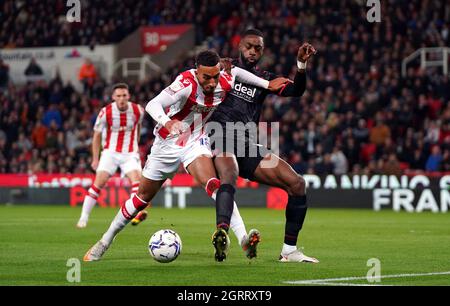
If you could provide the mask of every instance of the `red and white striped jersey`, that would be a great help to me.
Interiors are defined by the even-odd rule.
[[[176,103],[170,106],[166,116],[173,120],[178,120],[183,122],[190,126],[190,137],[197,137],[201,135],[204,125],[218,105],[224,101],[227,93],[231,90],[236,78],[224,71],[220,71],[219,83],[212,94],[205,94],[195,75],[195,68],[184,72],[177,76],[176,80],[168,87],[163,90],[173,97]],[[169,136],[169,131],[159,123],[155,128],[154,135],[165,139]]]
[[[128,106],[127,110],[122,112],[118,109],[117,104],[113,102],[102,108],[96,120],[93,131],[102,132],[102,139],[103,149],[108,149],[112,151],[124,153],[131,153],[138,152],[138,129],[142,122],[144,115],[144,111],[142,107],[136,103],[128,102]]]

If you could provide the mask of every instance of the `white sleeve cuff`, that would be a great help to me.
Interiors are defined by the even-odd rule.
[[[167,122],[171,121],[170,117],[167,116],[167,115],[163,115],[158,119],[158,123],[159,123],[163,126],[165,126]]]
[[[307,63],[308,62],[302,62],[298,60],[297,61],[297,65],[298,69],[306,69]]]

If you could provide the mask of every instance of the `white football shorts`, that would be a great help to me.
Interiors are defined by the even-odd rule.
[[[151,149],[151,153],[148,155],[146,163],[142,172],[143,176],[151,180],[158,181],[173,177],[182,163],[185,169],[197,158],[203,155],[212,157],[212,155],[208,135],[203,135],[196,139],[190,140],[183,146],[177,145],[177,138],[163,139],[157,136]]]
[[[96,171],[107,171],[110,175],[114,175],[119,166],[123,174],[126,174],[134,170],[141,172],[142,170],[140,158],[139,153],[122,153],[111,151],[107,149],[102,151],[98,167]]]

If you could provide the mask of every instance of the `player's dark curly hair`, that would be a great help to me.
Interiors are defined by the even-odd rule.
[[[211,67],[216,65],[220,62],[220,58],[217,52],[211,50],[207,50],[199,53],[196,58],[196,64],[197,68],[200,65]]]
[[[253,28],[245,30],[242,34],[241,37],[244,37],[249,35],[253,35],[258,36],[264,38],[262,31],[261,31],[257,29],[251,29]]]

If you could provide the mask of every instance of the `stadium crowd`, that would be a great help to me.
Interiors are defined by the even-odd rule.
[[[248,27],[256,27],[265,33],[265,53],[260,67],[281,75],[295,76],[296,51],[300,41],[309,41],[319,52],[308,65],[308,89],[301,98],[267,97],[261,117],[261,121],[280,121],[280,153],[299,173],[372,174],[380,173],[400,175],[406,171],[450,171],[450,86],[448,78],[436,69],[421,70],[417,65],[410,66],[404,79],[401,75],[401,60],[420,47],[450,46],[450,4],[440,1],[382,1],[382,23],[367,23],[365,1],[337,1],[315,0],[291,1],[101,1],[104,5],[100,11],[98,4],[84,6],[82,22],[69,25],[60,20],[66,1],[56,1],[55,10],[45,19],[37,18],[35,12],[47,13],[45,5],[52,1],[7,1],[3,1],[0,21],[4,26],[0,33],[0,48],[81,44],[93,45],[118,41],[141,25],[152,24],[191,23],[196,24],[197,42],[205,41],[225,57],[236,57],[239,34]],[[93,123],[100,108],[109,102],[109,86],[117,80],[108,83],[98,75],[83,91],[78,91],[69,83],[64,83],[57,76],[49,82],[37,81],[21,86],[3,81],[0,87],[0,173],[90,173],[90,148]],[[133,99],[143,105],[167,86],[178,72],[193,66],[193,60],[189,58],[174,64],[164,75],[153,75],[143,82],[132,82],[130,87]],[[152,131],[153,123],[148,116],[141,135],[141,154],[147,154],[153,140]],[[0,61],[0,81],[7,79],[7,67]]]

